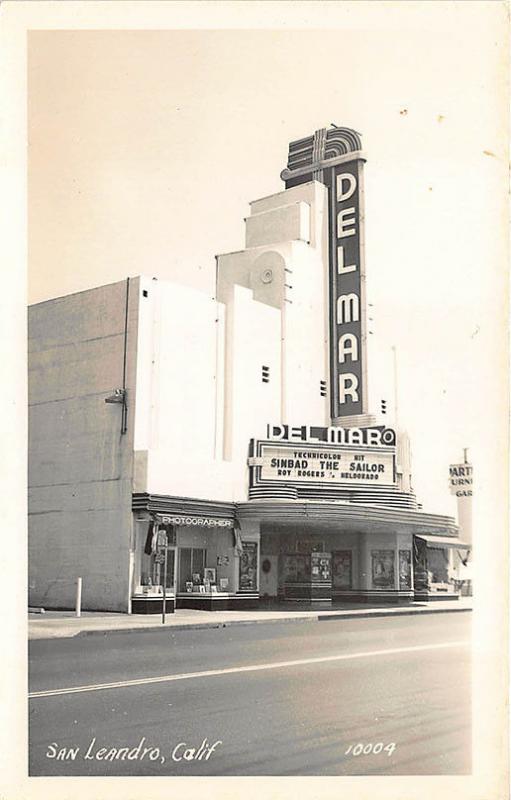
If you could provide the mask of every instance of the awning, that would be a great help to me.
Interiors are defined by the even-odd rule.
[[[464,549],[468,550],[471,549],[471,545],[463,542],[453,537],[445,537],[429,535],[416,534],[417,538],[424,540],[429,547]]]

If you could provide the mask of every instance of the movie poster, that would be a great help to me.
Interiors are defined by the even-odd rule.
[[[371,550],[372,570],[372,584],[373,588],[381,589],[394,588],[394,550]]]

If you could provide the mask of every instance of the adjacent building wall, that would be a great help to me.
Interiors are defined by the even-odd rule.
[[[29,603],[33,606],[72,608],[75,601],[75,584],[78,576],[83,577],[82,608],[121,611],[128,611],[131,532],[132,467],[138,299],[138,279],[130,280],[127,337],[125,333],[127,282],[121,282],[34,305],[29,310]],[[127,433],[121,435],[122,409],[121,404],[105,404],[105,399],[123,385],[125,342],[126,346],[126,383],[128,394]]]

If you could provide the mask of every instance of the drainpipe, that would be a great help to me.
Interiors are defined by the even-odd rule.
[[[126,378],[127,356],[128,323],[129,297],[130,277],[128,277],[126,281],[126,290],[125,313],[124,336],[123,368],[122,388],[123,392],[122,411],[122,415],[121,434],[124,435],[127,431],[127,411],[126,388]]]

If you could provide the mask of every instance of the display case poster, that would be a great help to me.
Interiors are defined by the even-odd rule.
[[[411,581],[411,550],[399,550],[399,590],[408,590],[412,588]]]
[[[333,587],[339,589],[352,589],[352,554],[351,550],[346,550],[344,551],[337,551],[333,553],[332,560]]]
[[[331,558],[329,553],[313,553],[311,557],[312,577],[312,581],[331,581]]]
[[[257,587],[257,542],[243,542],[243,552],[240,558],[239,587],[240,591],[256,591]]]
[[[394,550],[371,550],[372,568],[372,584],[373,588],[394,588]]]

